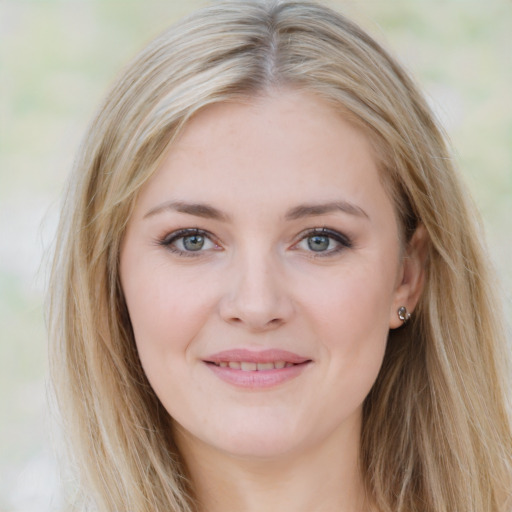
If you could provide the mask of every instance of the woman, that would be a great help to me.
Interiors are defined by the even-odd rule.
[[[196,13],[158,38],[136,58],[116,83],[92,125],[80,153],[62,217],[52,281],[51,319],[55,386],[86,495],[99,511],[317,510],[398,512],[463,511],[493,512],[510,510],[511,434],[506,401],[505,340],[473,208],[460,185],[442,135],[420,93],[399,65],[369,36],[339,14],[317,4],[290,1],[272,2],[221,2]]]

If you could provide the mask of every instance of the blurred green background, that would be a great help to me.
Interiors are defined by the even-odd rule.
[[[193,0],[0,0],[0,437],[0,512],[42,512],[59,509],[61,501],[60,481],[52,446],[60,441],[52,438],[46,394],[47,370],[46,341],[42,302],[46,272],[44,256],[49,250],[56,227],[61,190],[83,131],[109,83],[131,56],[172,21],[206,3]],[[489,245],[506,298],[506,315],[512,313],[512,82],[512,2],[508,0],[416,0],[328,2],[341,9],[361,23],[405,64],[423,85],[431,103],[452,138],[456,158],[483,216]]]

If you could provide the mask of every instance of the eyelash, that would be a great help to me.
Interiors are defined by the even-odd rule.
[[[335,241],[338,245],[333,249],[325,251],[318,251],[310,250],[308,256],[314,258],[324,258],[335,255],[342,251],[353,247],[352,241],[345,235],[337,231],[324,227],[310,229],[301,233],[298,242],[293,244],[293,250],[297,250],[296,247],[302,242],[313,236],[324,236]],[[210,233],[201,229],[195,228],[186,228],[170,233],[156,243],[172,252],[180,256],[189,257],[198,257],[203,255],[204,250],[192,251],[185,251],[177,248],[174,244],[179,240],[187,237],[196,236],[201,236],[208,240],[221,250],[220,245],[215,241],[215,237]]]
[[[210,240],[215,246],[220,247],[215,241],[213,235],[206,231],[196,228],[186,228],[171,233],[167,235],[162,239],[158,241],[158,245],[160,245],[172,252],[180,256],[189,257],[199,257],[203,251],[200,250],[196,251],[186,251],[179,249],[173,244],[179,240],[187,237],[196,236],[201,236],[208,240]]]
[[[294,248],[302,242],[313,236],[324,236],[335,241],[338,245],[333,249],[325,251],[317,251],[310,250],[308,256],[314,258],[325,258],[336,255],[346,249],[349,249],[353,247],[353,243],[349,237],[335,230],[324,227],[320,228],[313,228],[301,233],[299,241],[294,244]]]

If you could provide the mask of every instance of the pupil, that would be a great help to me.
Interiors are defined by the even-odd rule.
[[[316,251],[323,251],[327,249],[328,249],[330,240],[328,236],[316,235],[308,238],[308,245],[311,250]]]
[[[183,242],[184,248],[190,251],[195,251],[199,250],[203,247],[204,243],[204,237],[200,235],[193,235],[185,237],[184,236]]]

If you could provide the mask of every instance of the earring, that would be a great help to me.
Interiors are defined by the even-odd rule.
[[[410,320],[411,316],[411,314],[410,314],[405,306],[401,306],[397,311],[398,316],[401,321],[402,321],[404,325]]]

